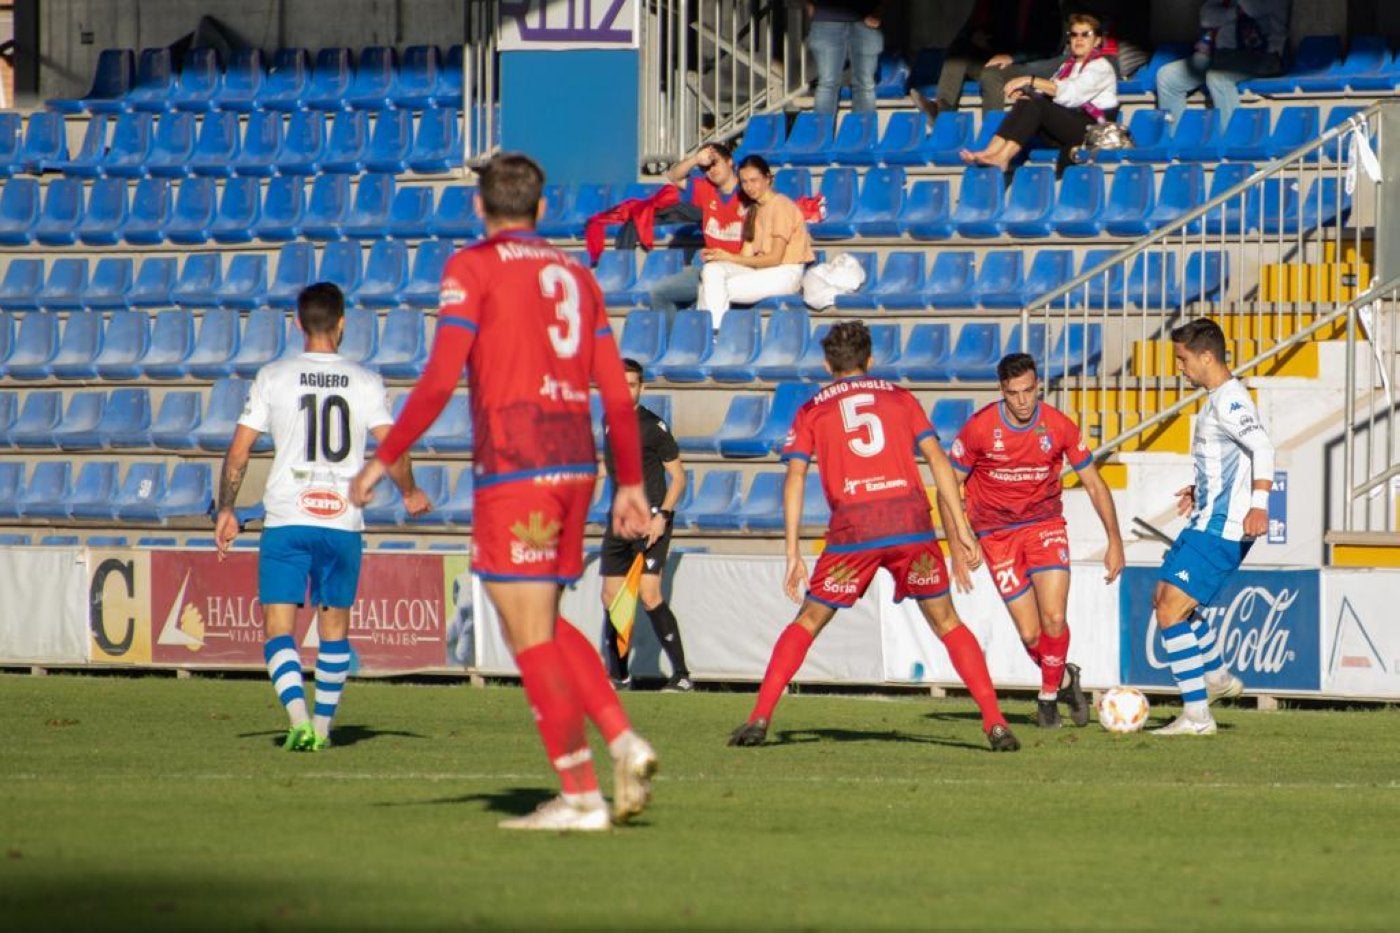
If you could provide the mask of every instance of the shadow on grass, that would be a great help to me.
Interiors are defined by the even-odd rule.
[[[490,792],[468,794],[414,801],[391,801],[371,804],[376,807],[406,807],[432,805],[453,805],[473,803],[482,803],[484,810],[510,816],[530,813],[541,804],[557,795],[557,791],[544,788],[520,788],[516,787]]]
[[[332,747],[346,747],[377,738],[389,736],[418,739],[426,738],[421,734],[399,730],[378,730],[357,724],[335,725],[331,732]],[[260,730],[260,731],[240,733],[235,736],[241,739],[268,739],[274,747],[281,748],[286,737],[286,730]]]
[[[846,742],[903,742],[934,745],[956,748],[973,748],[985,751],[985,744],[943,739],[931,736],[916,735],[893,730],[869,731],[832,728],[782,730],[774,733],[769,744],[796,744],[823,741]]]

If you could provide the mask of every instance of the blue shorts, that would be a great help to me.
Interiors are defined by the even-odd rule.
[[[1203,605],[1209,605],[1229,578],[1239,567],[1252,546],[1253,539],[1234,541],[1194,529],[1185,529],[1177,538],[1164,559],[1158,579],[1172,584]]]
[[[290,525],[265,529],[261,536],[258,567],[260,602],[264,604],[289,604],[304,605],[309,581],[312,605],[348,609],[355,601],[361,564],[362,536],[360,532],[306,526]]]

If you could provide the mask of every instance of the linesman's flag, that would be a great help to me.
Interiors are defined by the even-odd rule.
[[[644,564],[644,554],[639,552],[636,556],[625,577],[621,588],[608,607],[608,617],[617,633],[617,648],[619,656],[625,657],[630,647],[630,636],[635,619]]]

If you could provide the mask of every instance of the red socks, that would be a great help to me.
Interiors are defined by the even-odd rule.
[[[554,643],[558,648],[572,681],[573,690],[588,717],[596,725],[605,741],[610,743],[630,727],[630,722],[598,654],[584,636],[561,615],[556,619]]]
[[[598,787],[585,732],[583,708],[572,686],[572,677],[561,651],[555,642],[545,642],[521,652],[516,657],[526,695],[551,764],[558,774],[565,794],[583,794],[597,791]]]
[[[981,647],[976,638],[965,625],[960,624],[942,637],[942,641],[960,678],[969,690],[981,713],[983,731],[988,732],[997,724],[1005,725],[1006,721],[1000,710]]]
[[[1060,635],[1053,637],[1042,632],[1038,642],[1042,678],[1041,693],[1045,695],[1056,694],[1059,689],[1065,667],[1070,639],[1069,630],[1067,626]]]
[[[1042,650],[1043,644],[1042,639],[1045,637],[1041,634],[1036,637],[1035,642],[1027,643],[1023,642],[1023,646],[1027,654],[1036,666],[1039,667],[1043,664],[1043,655]]]
[[[771,721],[774,710],[786,687],[801,666],[813,642],[813,636],[799,624],[791,623],[782,632],[772,652],[760,689],[757,701],[748,721],[753,722],[760,719]]]

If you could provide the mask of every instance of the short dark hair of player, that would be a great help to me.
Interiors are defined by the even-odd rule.
[[[534,160],[521,153],[500,153],[477,168],[480,195],[484,213],[489,217],[500,220],[529,221],[533,226],[545,181],[544,172]]]
[[[304,334],[329,335],[334,333],[337,326],[344,317],[344,297],[340,288],[332,282],[319,282],[303,288],[297,297],[297,309],[298,321]]]
[[[725,143],[719,142],[709,143],[708,146],[717,156],[726,161],[732,162],[733,158],[733,154],[730,146]]]
[[[630,358],[623,358],[621,362],[626,373],[633,373],[637,375],[639,382],[644,382],[644,367],[637,360]]]
[[[864,371],[872,353],[872,342],[869,328],[861,321],[847,321],[835,324],[821,342],[826,361],[834,373],[846,373]]]
[[[1198,318],[1189,321],[1173,329],[1171,333],[1172,342],[1184,345],[1192,354],[1199,354],[1206,351],[1212,352],[1218,362],[1226,363],[1226,349],[1223,331],[1217,323],[1208,318]]]
[[[1028,372],[1037,373],[1037,367],[1034,359],[1030,354],[1019,352],[1005,355],[997,364],[997,374],[999,382],[1006,382]]]

